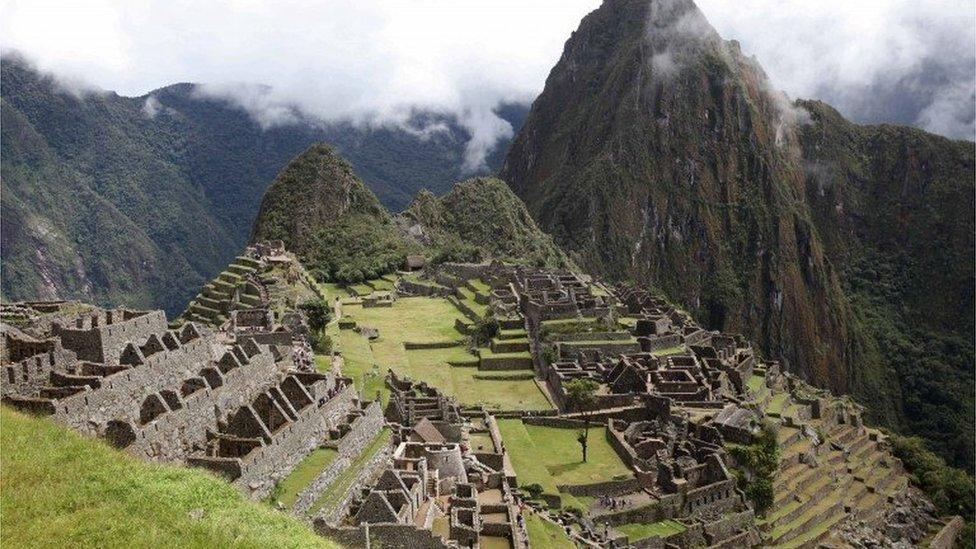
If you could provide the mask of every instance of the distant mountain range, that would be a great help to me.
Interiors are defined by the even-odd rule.
[[[470,135],[451,115],[417,111],[408,127],[363,127],[347,123],[304,122],[263,129],[244,110],[227,101],[196,92],[194,84],[175,84],[136,98],[122,97],[110,92],[79,95],[63,89],[52,77],[39,72],[17,55],[5,55],[0,66],[2,85],[2,238],[2,295],[7,299],[73,297],[101,303],[163,308],[172,314],[182,309],[203,282],[216,274],[245,244],[265,189],[287,163],[314,142],[328,142],[346,157],[384,205],[395,211],[405,208],[421,188],[443,195],[459,179],[496,170],[507,148],[507,141],[499,142],[487,157],[488,168],[474,174],[464,170],[464,149]],[[527,111],[527,105],[501,104],[497,113],[518,129]],[[423,134],[410,128],[438,125],[442,130]]]

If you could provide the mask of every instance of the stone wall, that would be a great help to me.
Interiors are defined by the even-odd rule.
[[[929,545],[930,549],[951,549],[954,545],[956,538],[965,526],[964,520],[960,516],[955,516],[934,536]]]
[[[411,525],[399,524],[374,524],[361,527],[332,527],[322,521],[315,521],[314,528],[318,534],[340,543],[345,547],[361,548],[366,546],[366,538],[369,537],[371,547],[380,547],[394,549],[448,549],[448,545],[439,537],[428,530],[421,529]]]
[[[247,364],[222,374],[218,369],[212,369],[210,382],[205,382],[195,391],[187,395],[181,395],[182,379],[163,389],[173,391],[182,408],[171,409],[172,404],[162,400],[168,410],[143,426],[138,415],[127,419],[135,434],[135,441],[126,450],[147,460],[183,460],[194,452],[194,447],[207,441],[207,432],[217,432],[218,422],[242,406],[247,406],[260,394],[278,383],[277,368],[267,353],[254,356]],[[139,396],[134,396],[127,401],[133,414],[138,414],[142,403]],[[123,395],[116,406],[126,406],[126,400]],[[126,416],[119,415],[111,419],[115,421],[126,420]],[[215,387],[210,385],[217,378],[221,383]],[[97,408],[103,401],[99,400],[92,405]],[[153,393],[147,394],[145,398],[158,394],[158,390]]]
[[[332,484],[350,465],[363,450],[379,433],[384,424],[381,404],[378,400],[371,403],[366,409],[364,414],[353,422],[349,431],[343,437],[337,447],[338,454],[328,466],[320,472],[316,478],[300,493],[291,509],[292,514],[300,518],[307,518],[306,512],[326,488]]]
[[[605,343],[587,342],[564,342],[558,343],[559,355],[562,358],[575,358],[580,351],[585,350],[594,350],[598,351],[604,356],[614,356],[622,354],[629,354],[641,352],[641,346],[636,342],[622,342],[609,342]]]
[[[424,284],[402,279],[398,280],[398,291],[406,294],[433,297],[445,297],[454,295],[454,290],[450,288],[436,286],[428,284]]]
[[[326,524],[338,524],[345,515],[349,504],[363,489],[369,487],[374,477],[390,466],[390,462],[396,437],[392,438],[389,446],[378,451],[364,464],[349,488],[333,509],[322,509],[316,517],[316,525],[320,519]]]
[[[56,324],[52,326],[52,335],[59,337],[64,348],[74,351],[80,360],[118,364],[119,356],[126,343],[134,341],[143,341],[151,335],[164,333],[167,328],[165,314],[161,311],[136,312],[121,310],[108,310],[103,314],[97,313],[79,318],[75,327]]]
[[[254,450],[243,461],[242,474],[234,483],[256,500],[267,496],[278,481],[282,479],[310,453],[326,435],[349,411],[356,394],[354,386],[348,386],[337,395],[320,406],[313,404],[300,411],[297,419],[273,433],[272,442]]]
[[[608,331],[606,332],[589,332],[567,333],[555,333],[548,336],[549,340],[555,342],[603,341],[610,341],[629,340],[632,336],[628,331]]]
[[[167,389],[179,389],[184,380],[201,376],[201,370],[210,366],[213,359],[211,352],[211,341],[204,338],[198,338],[181,345],[178,349],[162,351],[144,359],[144,364],[113,373],[100,379],[100,388],[96,390],[87,390],[56,401],[54,419],[90,435],[96,435],[110,420],[121,420],[136,426],[140,424],[140,410],[150,396]],[[260,368],[270,368],[274,366],[269,352],[257,360]]]

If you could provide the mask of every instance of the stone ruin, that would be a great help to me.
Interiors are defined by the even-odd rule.
[[[237,329],[219,334],[191,321],[171,330],[162,311],[105,310],[94,309],[76,314],[57,316],[56,320],[23,323],[20,328],[3,324],[0,333],[3,343],[2,361],[3,379],[0,388],[4,403],[18,410],[45,416],[86,434],[101,437],[118,448],[148,460],[181,462],[214,470],[254,497],[262,497],[358,405],[358,397],[349,379],[294,368],[291,334],[279,339],[278,332],[269,332],[265,315],[238,319]],[[53,314],[27,304],[17,304],[39,316]]]
[[[514,475],[505,464],[504,446],[494,418],[490,414],[473,412],[462,417],[457,414],[456,406],[434,389],[399,378],[390,371],[386,380],[393,390],[390,409],[395,416],[393,427],[396,431],[390,458],[382,462],[343,509],[339,513],[317,519],[314,527],[322,534],[352,546],[365,546],[367,539],[382,546],[428,548],[484,547],[495,543],[519,549],[528,548],[528,536],[516,505]],[[396,415],[404,410],[412,411],[404,416]]]

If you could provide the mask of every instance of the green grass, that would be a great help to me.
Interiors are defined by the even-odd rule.
[[[326,488],[313,503],[308,512],[310,516],[315,514],[321,509],[331,509],[337,505],[353,483],[367,461],[385,446],[391,438],[392,433],[388,428],[384,428],[363,450],[360,454],[342,473],[335,481]]]
[[[789,396],[786,391],[777,393],[771,398],[765,411],[768,413],[781,413],[786,403]]]
[[[558,485],[583,485],[612,480],[617,476],[628,477],[632,474],[607,441],[605,435],[605,427],[590,427],[588,450],[588,462],[582,462],[581,451],[577,438],[578,430],[526,425],[517,419],[500,419],[498,424],[521,486],[537,483],[543,487],[544,493],[556,494]]]
[[[276,487],[272,494],[268,499],[271,503],[278,501],[290,509],[294,505],[301,491],[314,481],[317,476],[330,464],[338,454],[336,450],[329,448],[318,448],[311,453],[284,479]]]
[[[263,504],[250,501],[225,481],[203,470],[171,465],[146,463],[46,420],[30,417],[2,407],[0,411],[2,456],[0,460],[0,524],[5,547],[338,547],[332,542],[318,536],[300,522]],[[202,519],[191,518],[190,511],[203,509]]]
[[[747,381],[746,385],[750,391],[757,393],[764,387],[765,377],[756,375],[752,375]]]
[[[565,533],[564,529],[540,517],[534,513],[526,513],[524,514],[530,545],[534,549],[575,549],[576,545]]]
[[[462,295],[461,301],[467,306],[479,317],[484,317],[488,310],[488,306],[476,302],[474,294],[469,290],[463,287],[459,287],[458,292]]]
[[[652,351],[651,354],[655,356],[665,356],[679,354],[684,353],[686,349],[684,345],[677,345]]]
[[[492,409],[552,409],[551,404],[533,380],[476,380],[478,358],[468,352],[460,345],[442,349],[405,350],[403,341],[418,342],[460,340],[462,336],[454,327],[454,320],[463,316],[451,303],[442,298],[410,297],[398,299],[390,308],[363,308],[357,305],[346,305],[343,310],[361,325],[378,328],[380,337],[371,342],[352,330],[340,330],[330,325],[329,333],[342,351],[345,362],[343,374],[352,377],[368,398],[373,398],[378,390],[385,405],[390,394],[383,381],[387,370],[391,368],[399,374],[425,381],[467,405],[483,405]],[[473,367],[455,367],[450,363],[469,363]],[[327,367],[327,361],[320,361],[319,368]],[[378,375],[372,375],[376,364]]]
[[[667,519],[653,523],[636,523],[626,524],[615,527],[615,529],[627,535],[632,542],[655,536],[663,538],[682,532],[687,528],[684,525],[674,520]]]
[[[468,282],[479,292],[485,295],[490,295],[491,290],[490,286],[479,278],[480,279],[470,279]]]

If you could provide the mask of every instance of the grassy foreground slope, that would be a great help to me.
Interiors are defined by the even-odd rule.
[[[48,421],[0,408],[0,445],[4,449],[0,461],[0,526],[5,547],[147,547],[169,546],[188,547],[339,547],[332,542],[318,536],[299,522],[266,506],[248,500],[227,483],[203,471],[169,465],[147,464]]]

